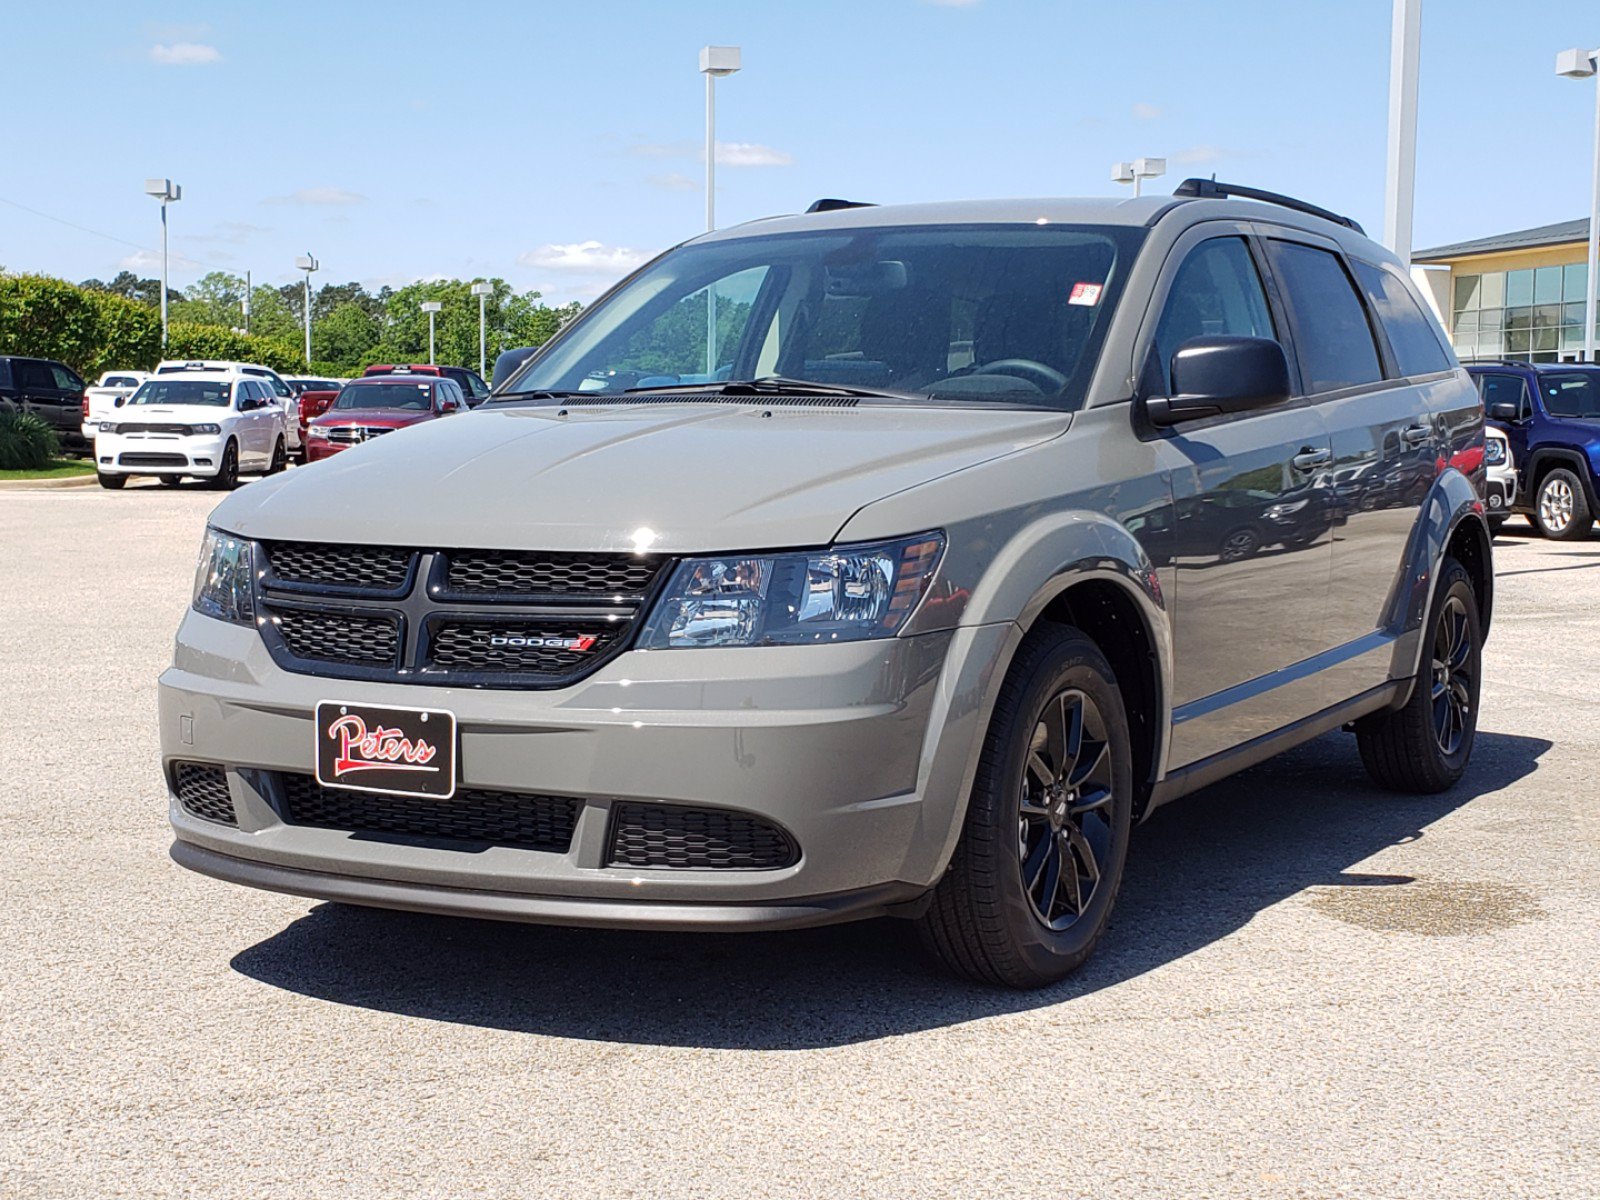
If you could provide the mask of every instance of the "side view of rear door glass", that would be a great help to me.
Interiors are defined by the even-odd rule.
[[[1329,251],[1300,243],[1269,239],[1267,243],[1272,267],[1284,292],[1306,392],[1312,395],[1381,381],[1385,377],[1365,308],[1339,256]]]

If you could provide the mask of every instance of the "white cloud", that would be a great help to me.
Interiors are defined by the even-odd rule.
[[[607,245],[598,241],[591,240],[572,244],[548,244],[518,255],[517,261],[521,266],[582,274],[605,274],[615,276],[623,274],[636,268],[651,258],[653,253],[625,247]]]
[[[1131,110],[1134,117],[1140,120],[1153,120],[1163,116],[1163,111],[1159,106],[1144,102],[1134,103]]]
[[[791,165],[794,160],[792,154],[760,143],[719,141],[716,145],[716,160],[718,165],[732,168],[784,166]],[[652,159],[697,159],[704,162],[703,144],[687,141],[672,142],[635,142],[628,147],[628,152],[634,156]]]
[[[697,190],[702,186],[700,182],[688,176],[678,172],[671,172],[648,176],[646,182],[652,186],[669,191],[690,191]]]
[[[169,43],[158,43],[151,46],[149,52],[150,59],[157,64],[173,66],[191,66],[211,64],[220,61],[222,56],[216,47],[205,43],[178,41]]]
[[[147,272],[159,277],[163,257],[158,251],[138,250],[118,261],[117,267],[139,273]],[[169,270],[199,270],[204,265],[179,253],[169,252],[168,260]]]
[[[268,197],[263,203],[320,206],[329,206],[352,205],[365,202],[366,196],[341,188],[324,186],[299,189],[285,196]]]
[[[763,167],[791,165],[794,160],[791,154],[757,143],[735,142],[717,142],[716,147],[716,158],[718,165],[733,167]]]

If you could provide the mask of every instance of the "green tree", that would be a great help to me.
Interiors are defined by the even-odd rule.
[[[252,291],[251,334],[288,342],[303,341],[303,330],[297,315],[298,309],[292,310],[286,305],[278,289],[265,285],[259,285]]]
[[[221,271],[213,271],[184,291],[184,298],[177,303],[169,306],[170,320],[232,328],[243,326],[242,302],[245,294],[245,281],[243,277]]]
[[[351,301],[340,304],[313,326],[313,356],[318,362],[337,365],[341,374],[353,374],[364,365],[363,360],[376,349],[379,337],[379,324],[360,303]]]

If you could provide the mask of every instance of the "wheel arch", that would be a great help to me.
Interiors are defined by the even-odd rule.
[[[1597,495],[1590,463],[1578,448],[1563,446],[1542,446],[1530,451],[1527,469],[1528,486],[1525,501],[1530,510],[1537,505],[1538,490],[1545,474],[1557,467],[1568,467],[1578,477],[1591,512],[1600,513],[1600,499]]]

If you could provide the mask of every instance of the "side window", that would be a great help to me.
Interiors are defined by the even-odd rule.
[[[20,360],[15,362],[14,367],[18,387],[25,390],[54,390],[55,386],[53,375],[47,365],[38,361]]]
[[[1312,394],[1381,381],[1384,375],[1365,309],[1339,257],[1331,252],[1298,243],[1269,240],[1271,260],[1287,301],[1304,387]]]
[[[1353,265],[1369,301],[1385,329],[1402,376],[1414,376],[1450,370],[1454,365],[1433,323],[1418,305],[1402,281],[1382,268],[1357,260]]]
[[[63,366],[52,364],[50,368],[56,389],[66,391],[83,391],[84,383],[69,370]]]
[[[1174,353],[1184,342],[1200,336],[1229,335],[1276,338],[1262,283],[1245,241],[1234,236],[1206,241],[1190,253],[1177,272],[1156,329],[1155,345],[1161,366],[1161,374],[1170,389],[1170,367]]]
[[[1517,407],[1520,419],[1526,419],[1529,412],[1529,404],[1526,394],[1526,386],[1519,376],[1495,373],[1479,376],[1480,393],[1485,410],[1498,403],[1510,403]]]

